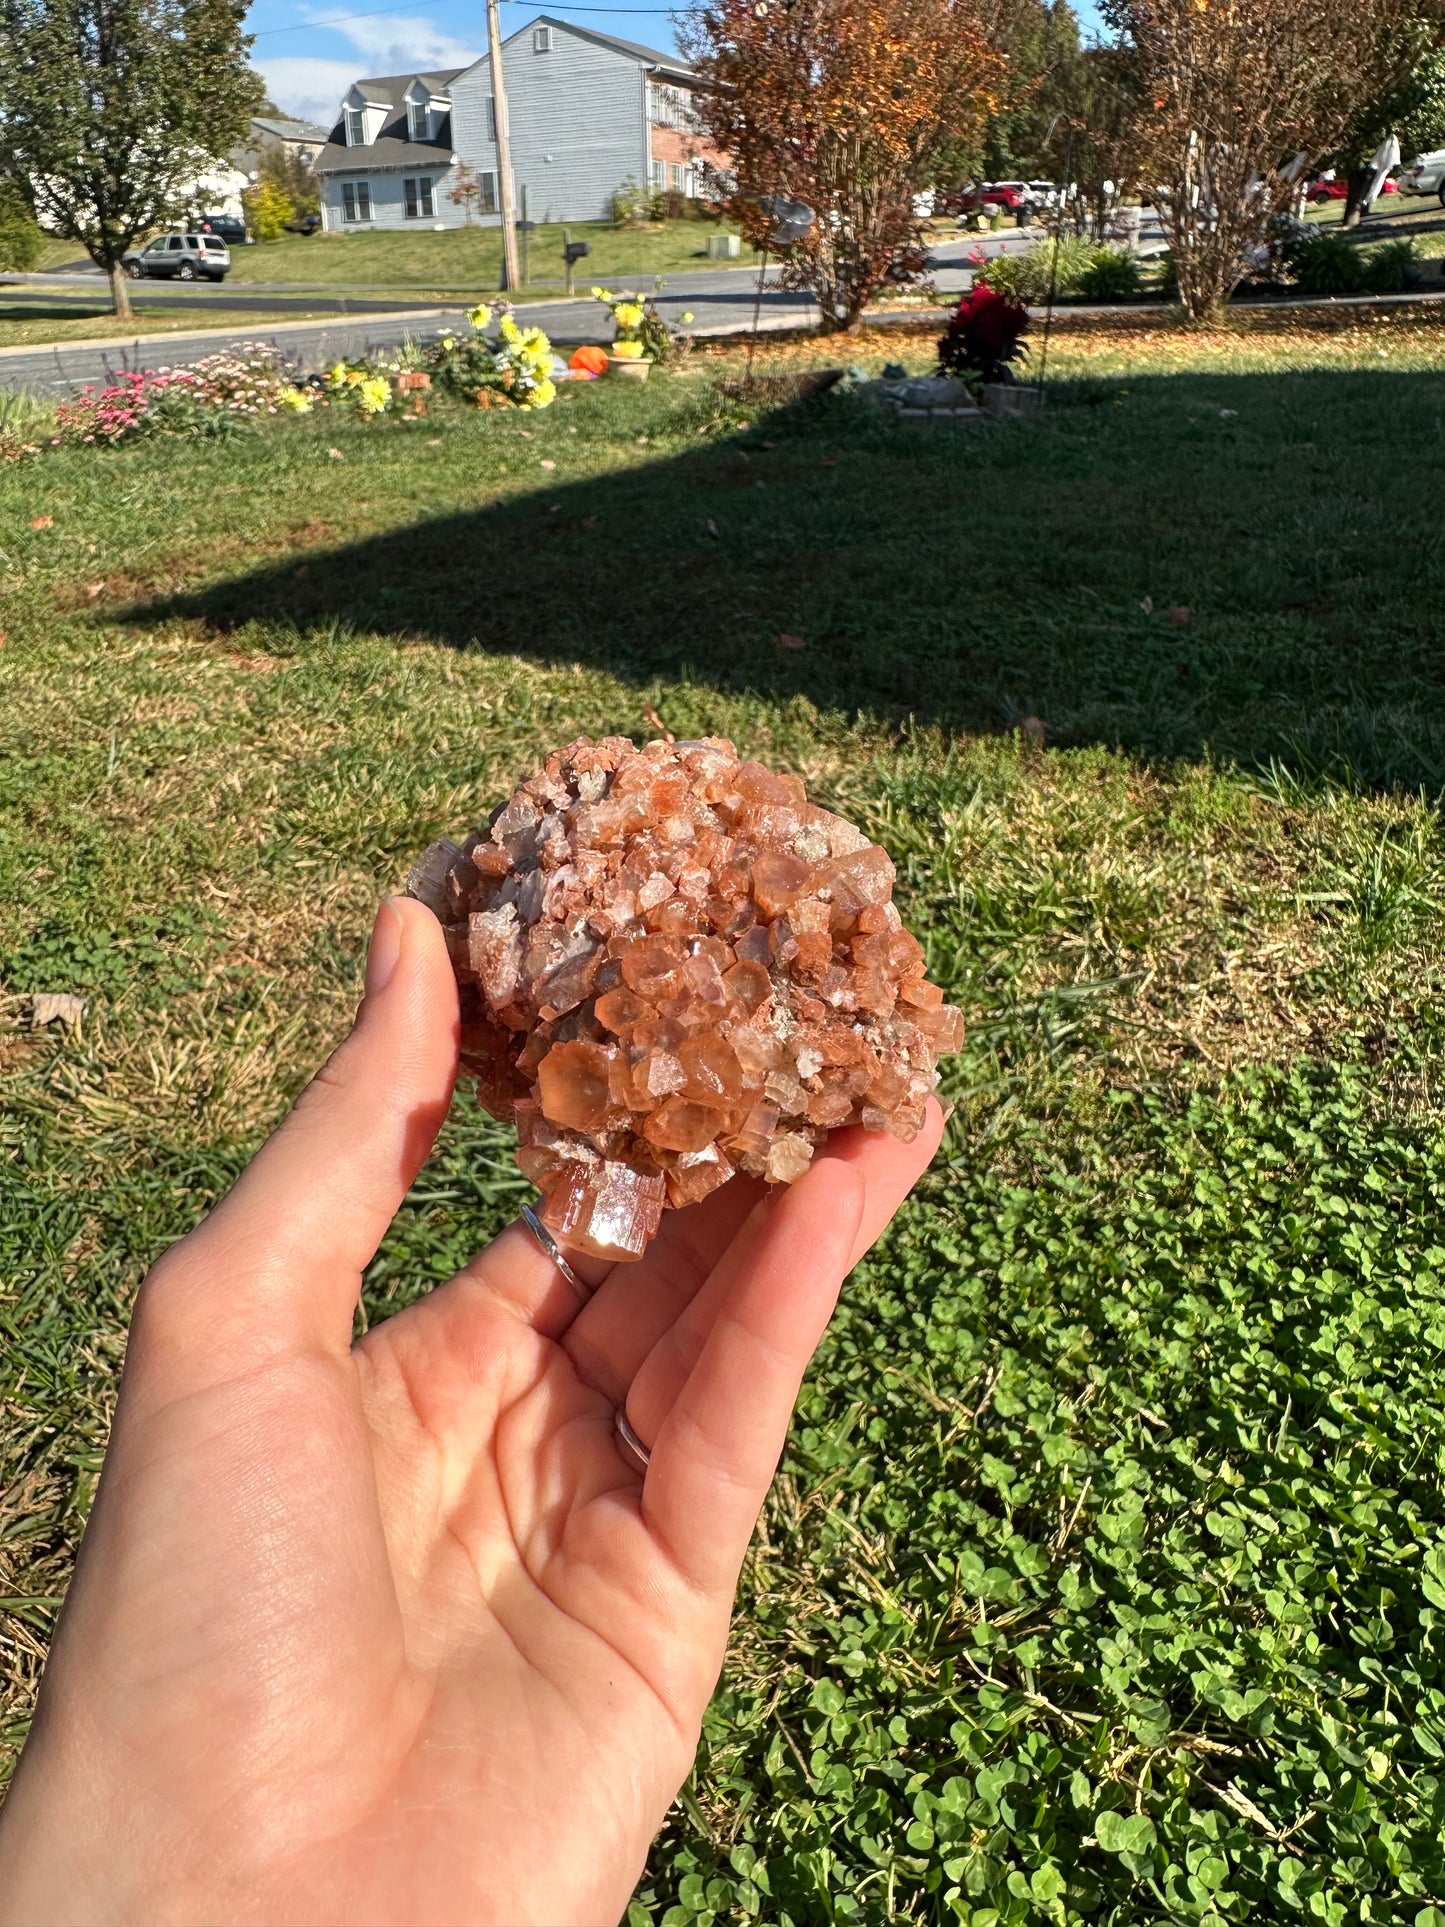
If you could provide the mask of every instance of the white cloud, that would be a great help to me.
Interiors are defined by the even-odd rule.
[[[330,128],[334,124],[342,97],[355,79],[371,75],[427,71],[468,66],[478,57],[478,49],[446,33],[425,17],[383,14],[342,23],[324,29],[356,50],[344,58],[303,55],[262,56],[254,62],[265,81],[272,99],[287,112]],[[305,6],[302,13],[319,22],[317,34],[336,11],[334,5]]]
[[[478,58],[478,49],[444,31],[428,18],[401,14],[381,14],[336,24],[333,30],[354,47],[364,63],[363,73],[386,74],[465,67]],[[320,5],[302,10],[315,20],[334,16],[334,10]]]
[[[341,97],[362,72],[354,60],[291,55],[268,57],[263,55],[253,63],[264,79],[271,99],[287,114],[318,123],[329,130],[337,119]]]

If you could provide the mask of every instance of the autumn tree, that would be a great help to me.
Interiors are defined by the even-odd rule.
[[[1172,249],[1181,301],[1196,320],[1216,316],[1247,270],[1251,253],[1264,239],[1273,218],[1288,207],[1297,175],[1338,145],[1355,111],[1381,89],[1389,0],[1105,0],[1105,16],[1116,29],[1140,104],[1138,135],[1140,162]]]
[[[0,170],[22,181],[44,227],[80,244],[109,277],[116,315],[132,313],[123,263],[125,252],[155,227],[182,214],[198,179],[227,163],[226,156],[244,137],[264,91],[247,64],[243,0],[0,0]]]
[[[868,300],[882,285],[915,277],[925,265],[913,203],[936,180],[939,149],[950,139],[980,134],[1003,66],[979,0],[703,0],[684,20],[682,42],[705,82],[697,107],[702,130],[732,161],[718,194],[754,245],[767,245],[774,223],[768,204],[773,197],[805,202],[818,216],[810,235],[782,251],[785,281],[815,294],[828,330],[854,328]]]
[[[467,163],[460,163],[456,170],[456,180],[446,196],[453,204],[463,207],[465,226],[473,225],[473,213],[480,203],[482,189],[480,177],[477,170]]]

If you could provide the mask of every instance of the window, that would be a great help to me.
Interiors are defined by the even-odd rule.
[[[407,219],[434,218],[433,181],[429,178],[405,179],[403,183],[405,215]]]
[[[653,83],[649,91],[649,118],[653,124],[691,132],[694,126],[691,99],[687,89]]]
[[[343,216],[345,223],[369,222],[372,217],[371,200],[369,183],[364,181],[356,182],[342,182]]]
[[[357,146],[366,144],[365,117],[364,110],[349,108],[345,110],[346,140],[348,145]]]
[[[663,161],[654,159],[649,163],[649,184],[655,191],[664,191],[666,184],[666,165]]]
[[[539,26],[533,32],[533,47],[535,53],[546,53],[552,51],[552,32],[550,26]]]
[[[169,238],[168,243],[168,249],[172,252],[180,252],[184,250],[185,244],[184,237],[177,235]]]
[[[672,191],[683,194],[686,190],[688,170],[681,164],[675,162],[670,164],[670,186]]]
[[[495,214],[498,210],[498,177],[496,171],[481,171],[478,176],[479,191],[478,211],[483,214]]]
[[[424,178],[418,182],[422,217],[429,219],[434,218],[435,212],[433,193],[433,184],[431,178]]]
[[[414,141],[425,141],[429,139],[429,107],[427,103],[419,102],[411,102],[408,109],[409,129],[409,138]]]
[[[488,96],[486,102],[486,131],[488,139],[495,141],[497,137],[496,106],[494,97]]]

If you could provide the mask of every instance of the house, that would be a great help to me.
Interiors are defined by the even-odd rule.
[[[509,37],[501,47],[508,99],[516,208],[538,222],[606,219],[614,191],[628,180],[693,197],[700,192],[702,163],[722,161],[694,128],[693,103],[700,83],[693,69],[673,55],[543,14]],[[488,225],[500,220],[491,60],[485,56],[465,69],[360,80],[349,90],[330,138],[312,166],[321,185],[323,222],[329,230],[462,226],[468,217]],[[471,209],[451,198],[462,166],[475,173],[479,192]]]
[[[327,130],[312,122],[272,117],[252,117],[248,138],[231,156],[233,163],[253,184],[259,177],[263,157],[278,150],[295,159],[304,168],[308,170],[329,139]]]

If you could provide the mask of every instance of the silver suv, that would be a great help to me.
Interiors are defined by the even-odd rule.
[[[218,282],[223,280],[231,265],[229,247],[214,234],[171,233],[156,237],[143,250],[127,252],[123,263],[126,273],[133,279],[152,277],[191,281],[202,279]]]

